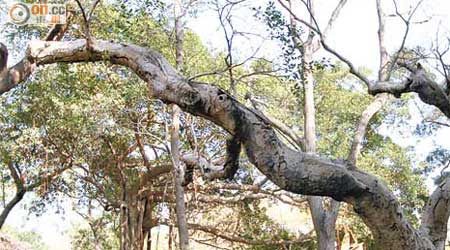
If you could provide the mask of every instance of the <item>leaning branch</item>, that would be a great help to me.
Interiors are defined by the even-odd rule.
[[[450,178],[446,178],[443,183],[438,186],[431,196],[424,210],[422,217],[422,223],[420,229],[421,232],[429,237],[434,245],[436,246],[436,249],[444,249],[445,247],[447,235],[447,225],[450,214]]]
[[[31,75],[34,70],[36,65],[32,60],[25,58],[19,62],[15,65],[8,69],[7,67],[8,57],[8,52],[7,48],[4,44],[0,43],[0,95],[16,87],[20,83],[26,80]],[[57,41],[61,40],[74,16],[72,12],[68,12],[67,17],[67,24],[57,24],[50,30],[45,38],[45,41]]]
[[[399,249],[411,249],[419,247],[424,247],[425,241],[419,239],[415,231],[402,212],[400,204],[396,200],[395,196],[375,176],[359,171],[348,170],[345,165],[299,151],[292,150],[279,139],[275,131],[267,121],[255,111],[245,106],[221,89],[212,85],[198,82],[188,81],[183,77],[166,61],[162,55],[151,49],[145,48],[131,44],[117,44],[112,42],[97,40],[89,50],[84,39],[67,42],[53,42],[37,41],[31,42],[27,51],[27,60],[33,61],[37,66],[63,62],[72,63],[81,62],[108,61],[114,64],[123,65],[134,71],[140,78],[146,82],[151,97],[159,99],[166,103],[176,104],[185,111],[210,120],[234,135],[238,134],[249,160],[253,164],[276,185],[285,190],[299,194],[321,196],[328,196],[340,201],[344,201],[352,205],[372,231],[377,242],[395,247]]]

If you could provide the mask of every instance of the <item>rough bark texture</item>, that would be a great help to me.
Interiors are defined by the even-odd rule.
[[[435,82],[430,79],[427,75],[425,71],[419,63],[416,67],[409,67],[411,73],[409,77],[405,80],[401,82],[380,82],[372,83],[368,86],[369,88],[369,93],[374,95],[380,93],[390,93],[398,97],[404,93],[413,92],[418,93],[419,98],[424,102],[430,105],[436,106],[444,115],[450,118],[450,101],[444,89]]]
[[[302,56],[302,69],[304,96],[304,120],[305,142],[305,148],[307,153],[315,154],[316,150],[316,132],[315,111],[314,88],[315,86],[312,68],[314,48],[312,43],[304,44],[304,50]],[[310,196],[308,199],[309,207],[317,238],[318,246],[318,250],[331,250],[335,249],[336,236],[335,232],[335,228],[339,207],[339,203],[333,200],[329,201],[331,206],[329,210],[324,207],[325,198],[314,196]]]
[[[50,42],[36,41],[30,43],[26,60],[33,61],[37,66],[59,62],[108,61],[112,63],[126,66],[135,72],[140,78],[148,83],[148,89],[153,97],[168,103],[175,103],[189,113],[200,116],[212,121],[232,134],[240,133],[244,147],[250,161],[273,182],[285,190],[306,195],[326,196],[351,204],[373,233],[376,241],[386,249],[439,249],[432,242],[433,236],[438,234],[432,230],[415,230],[405,217],[398,202],[382,181],[371,175],[357,170],[347,170],[345,165],[289,148],[278,139],[269,122],[256,112],[246,107],[217,87],[208,84],[188,81],[176,72],[160,54],[152,50],[129,44],[120,44],[104,41],[95,41],[90,50],[86,50],[86,43],[83,39],[67,42]],[[442,189],[443,195],[437,195],[436,202],[444,211],[448,211],[448,203],[442,202],[448,193],[446,189]],[[430,220],[430,225],[424,225],[429,229],[437,228],[439,220]]]
[[[441,250],[445,248],[447,233],[447,225],[450,213],[450,208],[449,210],[450,202],[450,179],[446,179],[433,193],[429,200],[422,217],[422,221],[420,230],[424,235],[428,235],[430,239],[436,248],[437,249]]]
[[[189,234],[186,216],[186,209],[184,197],[185,197],[184,192],[183,184],[185,177],[185,170],[181,163],[179,150],[180,144],[179,134],[180,132],[180,118],[181,110],[175,103],[172,107],[172,125],[170,133],[171,139],[171,154],[174,166],[174,171],[173,171],[175,190],[176,202],[175,206],[178,228],[180,250],[190,250],[189,241]],[[176,68],[180,71],[182,71],[183,59],[184,28],[182,24],[182,8],[180,0],[176,0],[174,8],[175,20],[176,55]]]
[[[296,47],[300,49],[302,57],[302,63],[301,72],[304,90],[304,110],[305,152],[315,154],[316,148],[316,135],[315,112],[314,89],[314,79],[312,67],[313,63],[313,56],[321,47],[320,40],[321,38],[315,35],[311,28],[307,41],[303,43],[300,38],[293,36],[293,41]],[[308,201],[312,219],[317,238],[318,246],[318,250],[331,250],[335,249],[336,239],[335,227],[339,209],[340,206],[338,202],[332,199],[326,201],[326,198],[309,196]],[[326,37],[339,15],[348,0],[340,0],[334,10],[322,35]],[[311,15],[309,25],[314,26],[315,1],[309,1],[309,10]],[[294,30],[296,26],[295,15],[291,14],[291,25]],[[328,202],[330,206],[326,209],[323,202]],[[289,0],[289,11],[292,11],[292,4]]]

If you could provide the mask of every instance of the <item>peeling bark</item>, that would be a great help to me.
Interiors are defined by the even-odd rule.
[[[425,208],[420,229],[422,233],[428,236],[434,245],[438,250],[442,250],[445,248],[447,233],[447,225],[450,213],[450,179],[446,179],[443,183],[441,183],[431,196]]]
[[[281,142],[268,122],[256,112],[246,107],[217,87],[203,83],[188,81],[176,72],[160,54],[152,50],[129,44],[117,44],[105,41],[95,41],[88,51],[84,39],[67,42],[49,42],[37,41],[30,43],[26,59],[35,62],[37,66],[61,62],[108,61],[128,67],[136,73],[140,78],[148,83],[148,88],[152,96],[165,102],[177,104],[185,111],[212,121],[232,134],[240,133],[245,151],[250,161],[274,183],[285,190],[299,194],[331,197],[339,201],[343,201],[352,205],[357,213],[371,230],[377,242],[386,249],[437,249],[425,233],[414,229],[403,214],[400,205],[395,197],[379,179],[362,171],[346,169],[345,165],[302,152],[293,150]]]

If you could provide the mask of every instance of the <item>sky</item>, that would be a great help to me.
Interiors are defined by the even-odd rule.
[[[367,67],[375,71],[378,66],[377,31],[377,19],[374,0],[349,0],[328,38],[329,44],[352,61],[358,67]],[[54,249],[62,250],[70,248],[70,239],[67,233],[71,226],[80,222],[81,218],[68,208],[64,216],[50,212],[41,217],[27,216],[26,209],[14,209],[6,224],[25,230],[33,230],[41,234],[45,242]],[[450,0],[425,0],[424,5],[417,14],[417,21],[429,20],[425,23],[413,26],[407,45],[421,45],[428,47],[436,38],[437,26],[442,35],[446,35],[450,30]],[[416,146],[418,158],[422,158],[437,145],[445,146],[450,149],[450,128],[440,129],[435,137],[417,138],[412,135],[415,124],[421,119],[416,105],[411,105],[411,126],[394,131],[388,127],[383,127],[379,130],[385,134],[389,133],[396,142],[404,146]],[[187,25],[200,36],[203,42],[213,51],[222,51],[225,47],[223,35],[218,22],[216,13],[212,11],[203,11],[194,19],[189,20]],[[387,44],[390,51],[394,50],[399,44],[404,28],[398,18],[390,17],[386,25],[387,33]],[[236,21],[244,30],[253,31],[261,31],[265,28],[251,20],[252,13],[246,10],[238,10]],[[319,23],[323,24],[335,6],[336,0],[318,0],[317,9]],[[243,39],[238,43],[242,58],[253,49],[259,45],[260,39],[253,38],[249,39]],[[276,46],[268,42],[259,53],[266,56],[274,56],[279,54]],[[402,10],[408,10],[408,5],[415,2],[410,0],[398,0]],[[7,20],[5,13],[0,13],[0,26]],[[252,0],[251,4],[262,4],[266,0]],[[324,52],[320,52],[317,57],[332,57]],[[0,41],[4,41],[4,34],[0,34]],[[392,13],[392,4],[387,13]],[[425,104],[418,101],[420,107]],[[70,203],[66,203],[67,207],[71,208]],[[393,3],[389,0],[385,0],[386,3]],[[306,14],[300,11],[299,15]]]
[[[348,0],[327,39],[330,46],[350,60],[357,67],[366,67],[376,73],[379,65],[378,39],[377,35],[378,25],[378,19],[374,0]],[[422,46],[428,48],[435,43],[437,31],[444,38],[450,34],[450,0],[425,0],[412,21],[421,23],[411,25],[406,47]],[[450,128],[442,128],[432,137],[417,138],[413,134],[414,129],[421,119],[420,110],[430,108],[418,99],[409,104],[411,116],[408,126],[393,130],[392,127],[383,126],[379,129],[381,133],[393,137],[396,142],[403,146],[416,146],[416,161],[423,160],[430,151],[439,145],[450,149]],[[201,36],[203,43],[215,50],[220,49],[224,50],[226,45],[222,32],[217,22],[217,14],[213,11],[203,13],[197,19],[190,21],[188,25]],[[388,17],[386,24],[386,45],[390,52],[396,51],[400,45],[406,26],[396,17]],[[337,0],[317,0],[318,23],[324,27],[336,4]],[[249,17],[252,13],[244,10],[242,16],[247,17],[243,20],[236,18],[237,27],[244,27],[244,31],[261,31],[261,25],[253,23]],[[397,0],[400,13],[405,14],[418,2],[414,0]],[[261,53],[268,57],[279,54],[275,45],[269,43]],[[395,10],[391,0],[384,0],[386,15],[394,14]],[[336,59],[324,50],[316,54],[317,58],[326,57]],[[243,42],[237,42],[241,51],[252,51],[252,48],[242,50],[242,46],[250,46],[242,38]],[[301,16],[307,15],[303,10],[295,13]],[[433,189],[431,178],[428,184],[429,190]],[[253,1],[256,6],[264,1]]]

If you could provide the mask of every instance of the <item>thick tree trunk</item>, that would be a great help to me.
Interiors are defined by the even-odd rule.
[[[147,199],[143,199],[138,197],[137,192],[132,194],[126,194],[124,197],[126,198],[122,202],[120,213],[120,218],[121,250],[143,250],[146,244],[148,250],[149,248],[148,242],[151,244],[151,236],[148,232],[150,231],[151,227],[151,217],[148,216],[152,213],[147,209],[152,209],[151,205],[148,204]]]
[[[177,104],[185,111],[212,121],[232,134],[239,134],[250,162],[280,188],[299,194],[331,197],[338,201],[343,201],[353,206],[356,212],[371,230],[377,243],[385,249],[437,249],[429,238],[435,233],[415,230],[403,214],[400,204],[380,179],[362,171],[348,169],[345,165],[289,148],[279,139],[268,121],[258,113],[246,107],[217,87],[203,83],[188,81],[184,78],[157,52],[130,44],[117,44],[105,41],[95,41],[90,49],[87,49],[85,39],[66,42],[47,42],[37,41],[31,42],[27,54],[27,60],[33,61],[37,66],[59,62],[109,61],[113,63],[126,66],[135,72],[140,78],[148,83],[148,89],[152,96],[165,102]],[[435,228],[436,220],[432,220],[426,228]],[[449,204],[438,202],[442,208],[448,210]],[[448,191],[443,189],[441,197],[448,195]]]

